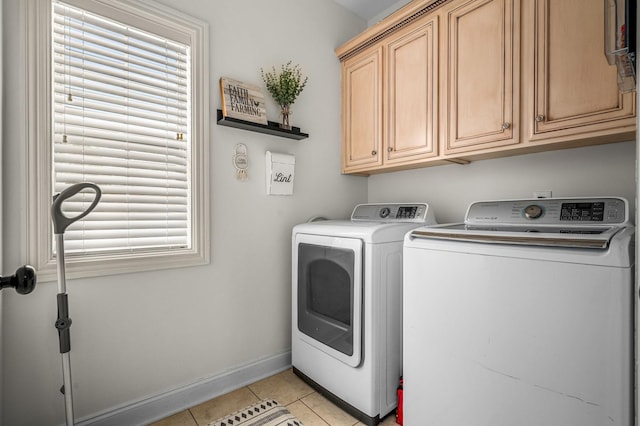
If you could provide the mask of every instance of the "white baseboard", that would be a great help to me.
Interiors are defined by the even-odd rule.
[[[82,419],[75,424],[78,426],[101,426],[146,425],[172,415],[196,405],[283,371],[291,367],[291,353],[287,352],[282,354],[258,361],[238,368],[191,384],[168,392],[106,411],[100,414]]]

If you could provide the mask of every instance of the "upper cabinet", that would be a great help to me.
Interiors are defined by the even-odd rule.
[[[633,139],[635,135],[635,92],[622,93],[618,90],[616,67],[608,64],[604,52],[604,7],[601,0],[415,0],[335,51],[342,62],[343,138],[343,172],[365,174],[449,163],[463,163],[486,158]]]
[[[356,172],[420,161],[438,155],[437,106],[438,24],[437,15],[433,17],[402,29],[382,43],[360,52],[344,60],[342,68],[343,156],[343,172]]]
[[[557,139],[575,139],[587,137],[602,137],[604,142],[618,135],[627,141],[629,131],[635,129],[635,92],[621,93],[618,89],[616,67],[608,64],[604,52],[604,8],[602,0],[530,0],[525,2],[524,17],[528,32],[531,36],[527,38],[525,63],[526,89],[525,119],[527,132],[526,137],[531,143]]]
[[[383,131],[382,120],[383,109],[382,78],[382,60],[383,50],[382,46],[375,46],[346,60],[342,65],[342,104],[343,172],[349,172],[382,166],[382,135]]]
[[[407,27],[395,34],[385,46],[387,56],[386,60],[385,97],[385,116],[387,125],[385,134],[386,150],[384,161],[385,165],[406,164],[437,156],[438,152],[438,67],[438,15],[412,26]]]
[[[520,32],[518,3],[511,0],[469,0],[448,3],[442,10],[444,24],[441,60],[443,64],[442,81],[443,101],[441,109],[443,121],[442,142],[445,155],[515,144],[519,142],[519,36]]]

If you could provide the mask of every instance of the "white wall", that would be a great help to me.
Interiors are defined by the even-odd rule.
[[[398,0],[391,6],[386,9],[372,18],[368,22],[368,26],[370,27],[392,14],[394,12],[410,2],[412,0]]]
[[[0,166],[2,163],[3,130],[2,113],[4,101],[3,88],[3,71],[2,42],[3,38],[2,29],[2,20],[3,0],[0,0]],[[4,368],[3,363],[3,334],[3,316],[1,310],[3,302],[3,295],[0,291],[0,411],[2,410],[4,397],[3,388],[3,372]],[[2,197],[2,183],[3,179],[1,169],[0,172],[0,242],[1,242],[3,238],[2,227],[2,214],[3,210]],[[2,244],[0,243],[0,272],[1,274],[3,271],[3,255]],[[1,414],[0,416],[0,426],[4,424]]]
[[[473,201],[496,199],[532,197],[535,190],[552,190],[555,197],[616,195],[627,198],[633,213],[636,189],[635,182],[635,141],[548,152],[474,162],[467,165],[448,165],[377,175],[369,177],[368,202],[399,201],[426,201],[433,207],[439,223],[463,221],[467,206]]]
[[[164,0],[160,2],[210,23],[212,124],[211,129],[212,262],[208,266],[67,281],[70,307],[75,414],[78,419],[168,391],[290,350],[290,236],[292,226],[318,214],[333,217],[347,217],[355,203],[367,201],[366,178],[340,175],[340,66],[333,50],[365,28],[367,24],[330,1],[304,0],[242,0],[205,2],[197,0]],[[50,425],[64,422],[63,400],[58,390],[62,383],[57,334],[53,326],[56,316],[56,282],[40,282],[32,295],[20,298],[14,291],[5,293],[2,308],[4,331],[4,403],[0,410],[6,425]],[[27,261],[25,251],[26,134],[30,129],[25,121],[23,51],[19,34],[24,18],[20,12],[20,0],[5,0],[4,5],[4,26],[11,39],[5,43],[5,96],[14,103],[4,111],[5,123],[13,123],[4,130],[4,232],[5,265],[18,265]],[[297,141],[215,125],[215,109],[221,108],[218,81],[222,75],[262,86],[260,68],[276,67],[290,60],[300,64],[310,81],[293,108],[292,123],[311,135],[309,139]],[[265,196],[264,157],[266,149],[296,155],[295,194],[290,197]],[[231,160],[236,143],[245,143],[249,151],[249,182],[237,182]],[[269,105],[269,119],[278,120],[276,106]]]

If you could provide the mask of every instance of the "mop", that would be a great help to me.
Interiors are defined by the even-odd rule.
[[[70,327],[72,322],[69,317],[69,313],[66,286],[64,252],[64,233],[67,227],[89,214],[97,205],[101,197],[101,191],[99,187],[92,183],[85,182],[72,185],[54,196],[51,208],[51,213],[55,237],[56,235],[58,286],[57,302],[58,316],[54,326],[58,329],[60,352],[62,356],[63,378],[63,385],[61,389],[65,399],[66,426],[74,426],[74,420],[70,356]],[[89,189],[95,191],[95,198],[87,209],[78,215],[70,218],[64,215],[62,208],[63,202],[85,189]]]

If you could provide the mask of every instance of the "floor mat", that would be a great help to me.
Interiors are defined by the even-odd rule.
[[[208,426],[303,426],[303,424],[284,407],[274,400],[262,400],[262,401],[235,412],[225,417],[208,424]]]

